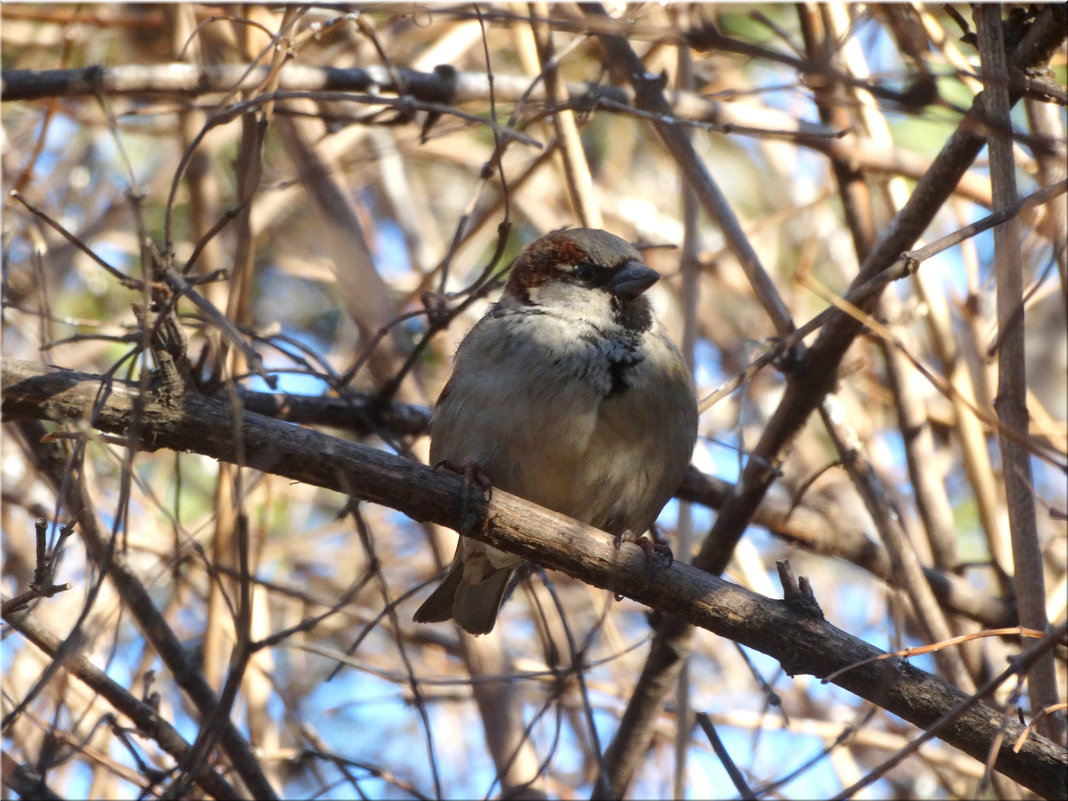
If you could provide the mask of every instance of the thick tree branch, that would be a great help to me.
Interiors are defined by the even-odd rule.
[[[997,395],[994,404],[1004,428],[998,432],[1014,562],[1014,578],[1022,625],[1047,630],[1042,545],[1038,529],[1030,455],[1009,432],[1029,430],[1025,355],[1025,316],[1022,242],[1019,220],[1013,219],[994,229],[996,296],[999,342]],[[1004,45],[1001,6],[987,5],[975,11],[988,115],[994,123],[988,146],[995,207],[1002,208],[1017,200],[1013,143],[1007,132],[1012,130],[1010,111],[1012,105],[1006,80],[1010,73]],[[1052,654],[1048,654],[1034,666],[1029,679],[1033,713],[1058,702],[1057,678]],[[1039,731],[1054,737],[1063,726],[1063,719],[1051,715],[1038,722]]]
[[[205,94],[259,90],[268,74],[268,67],[237,64],[200,66],[175,62],[174,64],[101,66],[61,70],[3,70],[0,92],[3,102],[95,95],[98,91],[108,95],[198,97]],[[487,102],[491,94],[488,73],[460,71],[443,64],[430,73],[402,68],[392,70],[379,66],[347,69],[290,63],[276,75],[277,90],[289,92],[382,92],[431,103],[458,104],[473,101]],[[832,136],[832,132],[773,109],[737,107],[693,93],[678,93],[673,109],[674,114],[701,124],[727,128],[737,133],[792,135],[806,139]],[[633,90],[581,82],[566,82],[561,86],[567,95],[560,100],[569,108],[627,113],[636,110]],[[496,102],[546,102],[545,87],[539,83],[532,88],[530,77],[494,74],[492,88]]]
[[[679,562],[659,572],[650,580],[643,551],[627,544],[617,551],[608,535],[498,490],[487,503],[473,505],[463,491],[463,478],[376,450],[245,411],[236,422],[244,446],[232,442],[233,427],[227,402],[186,393],[177,404],[165,405],[146,398],[140,420],[140,448],[192,451],[230,462],[243,451],[246,466],[391,506],[418,520],[428,520],[464,531],[475,538],[658,609],[670,610],[690,623],[771,655],[790,673],[823,676],[879,655],[880,650],[838,629],[802,605],[766,598]],[[137,396],[135,384],[8,359],[3,364],[3,416],[72,421],[92,420],[92,427],[113,434],[127,433]],[[1068,790],[1068,754],[1049,741],[1033,735],[1015,755],[1011,746],[1024,727],[981,703],[966,711],[940,734],[943,740],[983,761],[1000,733],[1004,734],[995,769],[1045,797],[1062,797]],[[847,670],[834,683],[923,728],[968,698],[963,692],[899,659],[886,659]]]
[[[424,406],[398,403],[378,404],[373,395],[357,393],[344,397],[304,396],[247,390],[238,388],[239,401],[246,411],[265,415],[279,421],[318,426],[331,426],[354,432],[358,438],[387,433],[398,436],[419,436],[427,433],[431,412]],[[883,545],[869,537],[861,524],[839,519],[832,525],[828,517],[818,509],[769,496],[756,511],[752,522],[786,541],[811,552],[843,559],[863,569],[894,587],[889,557]],[[1010,627],[1018,624],[1015,606],[1011,599],[996,598],[979,590],[963,577],[925,566],[924,573],[941,605],[950,611],[976,621],[988,628]],[[719,510],[726,504],[735,490],[735,486],[690,466],[676,494],[678,498]],[[225,403],[225,396],[221,393],[215,396]],[[17,363],[11,363],[11,370],[18,370]]]
[[[199,66],[177,62],[173,64],[100,66],[61,70],[2,70],[0,103],[92,95],[97,90],[108,94],[143,97],[174,96],[192,97],[260,87],[268,68],[237,64]],[[931,159],[904,149],[881,147],[853,132],[836,131],[775,109],[727,102],[686,91],[672,91],[668,115],[661,115],[660,122],[712,128],[733,134],[792,138],[799,145],[848,162],[855,170],[918,179],[931,167]],[[392,103],[400,96],[427,103],[488,102],[490,83],[486,73],[453,70],[445,65],[429,72],[399,68],[393,71],[377,66],[347,69],[288,63],[276,77],[279,92],[388,92]],[[616,114],[641,114],[633,88],[566,81],[561,108]],[[547,102],[544,85],[531,86],[529,77],[494,74],[494,98],[501,102]],[[989,183],[984,176],[968,173],[953,190],[954,194],[988,207],[992,205]],[[1026,211],[1025,220],[1049,239],[1057,235],[1056,223],[1042,209]]]

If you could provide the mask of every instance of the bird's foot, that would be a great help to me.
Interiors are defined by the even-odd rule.
[[[463,476],[464,481],[461,493],[461,533],[480,529],[485,517],[485,507],[492,497],[492,483],[490,479],[476,462],[457,463],[450,460],[442,460],[434,465],[435,470],[442,467]]]
[[[670,567],[674,560],[673,553],[667,541],[659,536],[654,528],[650,531],[651,537],[636,535],[628,529],[614,538],[614,543],[617,550],[623,542],[630,542],[639,546],[645,555],[647,564],[649,578],[651,581],[659,567]]]

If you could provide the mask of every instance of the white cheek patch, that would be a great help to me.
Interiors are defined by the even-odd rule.
[[[557,280],[544,283],[532,289],[530,293],[531,300],[540,307],[573,311],[578,316],[596,324],[609,324],[612,320],[611,297],[608,292],[580,286],[564,281]]]

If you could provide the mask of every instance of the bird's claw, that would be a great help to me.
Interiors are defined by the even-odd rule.
[[[443,467],[464,477],[465,483],[465,489],[469,490],[477,488],[487,502],[492,498],[492,482],[477,462],[459,463],[446,459],[438,462],[432,468],[436,470]]]
[[[492,481],[476,462],[457,463],[450,460],[442,460],[434,465],[435,470],[442,467],[463,476],[464,480],[461,496],[461,533],[478,530],[485,516],[485,505],[492,499]]]
[[[614,537],[614,545],[618,550],[623,542],[631,542],[641,548],[646,558],[649,579],[652,580],[658,568],[671,566],[674,560],[673,553],[667,541],[663,539],[652,539],[627,530]]]

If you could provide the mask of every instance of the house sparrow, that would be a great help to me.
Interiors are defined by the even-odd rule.
[[[680,483],[696,439],[698,415],[694,385],[686,363],[655,318],[645,291],[661,277],[644,263],[637,249],[622,239],[599,229],[574,229],[550,233],[526,247],[513,264],[504,292],[461,342],[455,356],[453,372],[437,402],[431,421],[430,460],[479,470],[497,487],[620,537],[647,531]],[[452,618],[471,635],[489,633],[493,627],[510,577],[522,559],[461,536],[449,574],[413,616],[416,622],[439,622]]]

